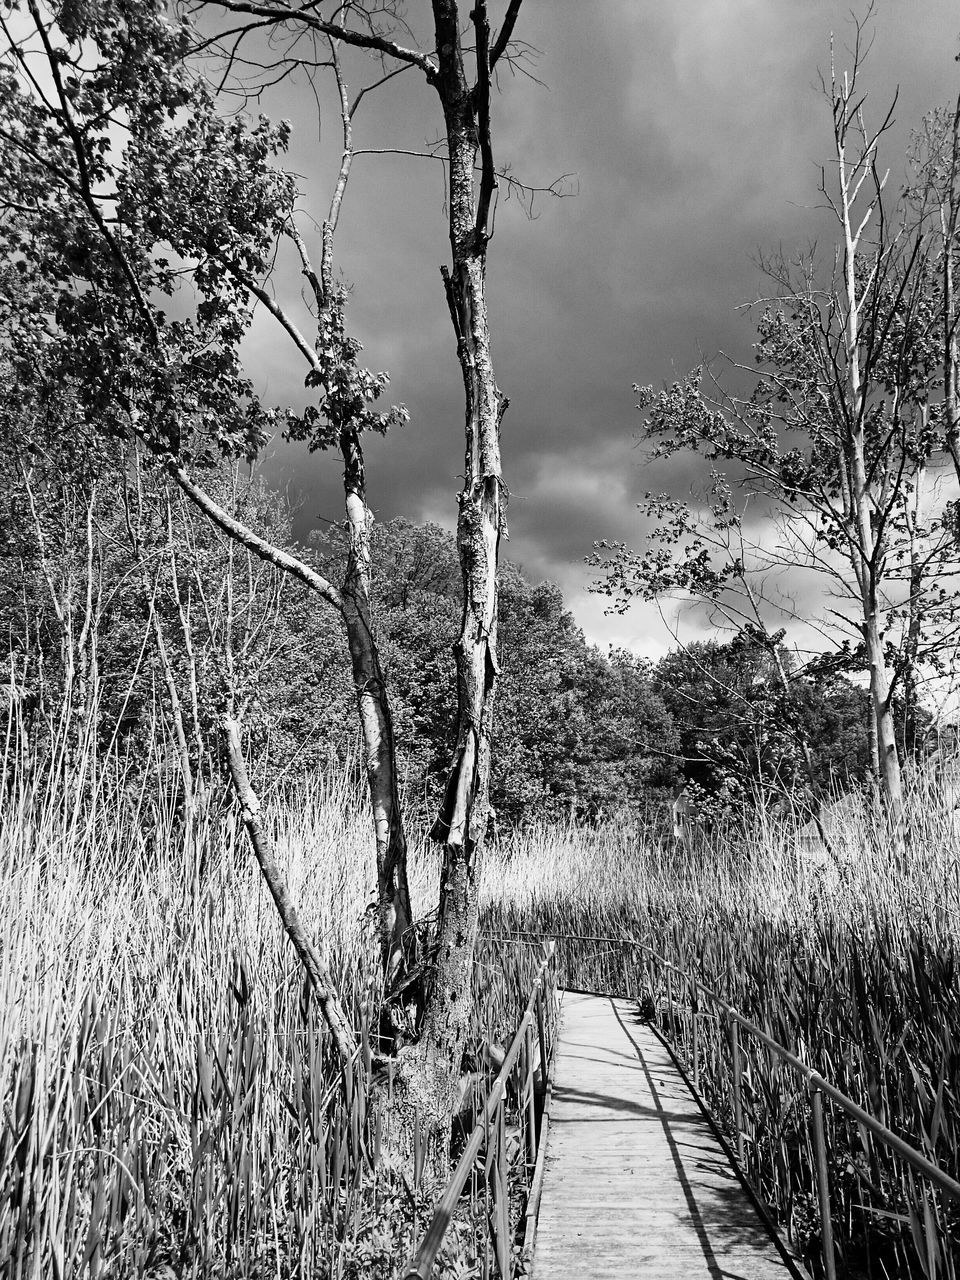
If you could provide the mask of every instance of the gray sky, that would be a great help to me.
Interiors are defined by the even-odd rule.
[[[604,617],[604,601],[585,592],[592,573],[582,563],[598,538],[640,543],[644,531],[635,505],[647,488],[685,494],[693,480],[675,464],[645,465],[638,443],[633,382],[662,384],[719,350],[749,359],[751,324],[737,308],[761,289],[757,252],[803,244],[828,230],[816,208],[820,161],[829,158],[830,109],[817,88],[818,68],[828,68],[830,32],[836,35],[838,63],[850,36],[849,5],[831,0],[526,0],[516,32],[541,52],[532,69],[540,82],[503,72],[493,123],[496,158],[527,183],[544,186],[563,173],[575,174],[575,197],[537,200],[537,218],[526,220],[516,201],[501,201],[489,258],[489,298],[498,382],[511,403],[503,428],[505,474],[510,491],[508,555],[532,577],[556,579],[589,638],[657,656],[672,644],[654,607],[638,605],[626,617]],[[448,256],[441,164],[407,157],[361,156],[356,159],[337,241],[338,264],[354,291],[347,324],[364,343],[367,365],[391,372],[391,401],[404,401],[413,419],[403,430],[368,446],[369,499],[379,518],[431,519],[452,528],[462,451],[462,388],[438,267]],[[909,131],[929,108],[954,100],[959,86],[960,8],[953,0],[878,0],[866,73],[867,113],[876,120],[900,86],[897,122],[882,159],[899,178]],[[413,70],[367,98],[356,120],[356,146],[421,148],[439,134],[436,101]],[[338,121],[325,111],[320,133],[300,94],[286,88],[266,109],[294,120],[293,166],[304,175],[304,206],[322,216],[337,152]],[[298,533],[342,515],[337,459],[276,444],[266,469],[301,501]],[[268,317],[260,317],[251,348],[251,369],[268,400],[300,401],[304,368]],[[368,62],[349,71],[355,89],[375,71]],[[408,4],[411,23],[426,15],[425,0]],[[495,22],[505,5],[490,4]]]

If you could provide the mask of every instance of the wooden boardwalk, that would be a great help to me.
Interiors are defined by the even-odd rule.
[[[803,1273],[793,1268],[745,1192],[709,1124],[660,1040],[637,1020],[633,1002],[565,992],[556,1062],[545,1173],[532,1280],[568,1280],[572,1276],[650,1280],[788,1280]]]

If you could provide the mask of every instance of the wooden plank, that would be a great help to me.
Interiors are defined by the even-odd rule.
[[[572,1274],[607,1280],[784,1280],[802,1274],[787,1261],[780,1245],[766,1227],[730,1165],[709,1124],[660,1040],[638,1022],[632,1002],[567,992],[564,997],[538,1233],[532,1280],[568,1280]]]

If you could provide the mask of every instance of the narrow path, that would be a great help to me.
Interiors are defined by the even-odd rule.
[[[802,1273],[792,1269],[751,1203],[710,1126],[663,1045],[652,1032],[637,1021],[632,1002],[565,992],[562,1025],[557,1054],[545,1173],[532,1280],[568,1280],[572,1276],[645,1280],[787,1280]]]

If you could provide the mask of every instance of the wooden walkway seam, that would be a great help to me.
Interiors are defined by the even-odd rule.
[[[605,1280],[790,1280],[803,1275],[764,1221],[729,1160],[728,1155],[663,1042],[637,1019],[635,1004],[625,1000],[565,992],[555,1068],[545,1173],[533,1265],[533,1280],[565,1280],[575,1274]]]

